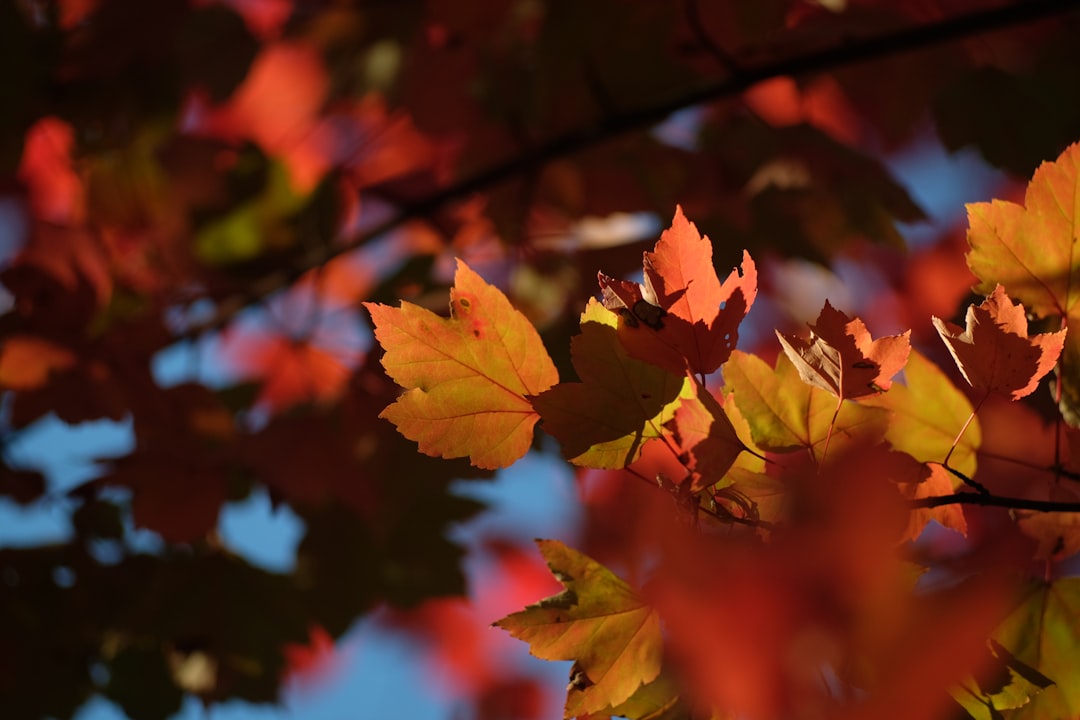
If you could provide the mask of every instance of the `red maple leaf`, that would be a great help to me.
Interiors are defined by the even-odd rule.
[[[1052,369],[1062,351],[1066,330],[1029,336],[1027,320],[1022,303],[1013,304],[1000,283],[981,305],[969,305],[966,317],[966,330],[934,316],[933,323],[942,339],[948,347],[965,379],[975,388],[1007,395],[1013,400],[1018,400],[1034,391],[1042,377]]]
[[[826,302],[815,324],[809,325],[811,332],[809,339],[784,336],[776,331],[785,352],[797,369],[801,378],[810,385],[824,389],[843,399],[852,399],[870,396],[886,390],[891,386],[891,379],[906,364],[910,350],[910,331],[873,340],[861,319],[849,317]]]
[[[662,234],[653,251],[644,253],[644,284],[640,285],[599,275],[605,306],[621,314],[618,336],[630,355],[680,375],[688,370],[703,375],[714,372],[728,359],[737,342],[739,325],[751,307],[757,292],[756,266],[748,253],[744,250],[741,271],[735,268],[721,284],[713,264],[712,244],[683,214],[678,206],[671,227]]]

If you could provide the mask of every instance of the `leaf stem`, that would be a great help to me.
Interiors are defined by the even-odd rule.
[[[824,445],[818,467],[819,475],[825,462],[834,430],[836,421],[843,402],[843,397],[838,395],[838,401],[830,422]]]
[[[1055,483],[1060,480],[1063,464],[1061,460],[1061,442],[1063,415],[1061,411],[1061,405],[1063,390],[1063,381],[1064,371],[1063,360],[1064,351],[1056,362],[1055,402],[1058,412],[1055,420],[1054,453]],[[1067,331],[1068,318],[1062,314],[1062,327]]]
[[[972,478],[961,472],[945,464],[941,466],[950,473],[961,480],[980,494],[985,495],[989,495],[991,494],[987,488],[982,484],[976,481]]]
[[[951,457],[958,446],[960,441],[966,432],[982,405],[989,396],[989,389],[979,401],[963,425],[953,442],[945,458],[942,463],[947,469],[950,469],[948,464]]]

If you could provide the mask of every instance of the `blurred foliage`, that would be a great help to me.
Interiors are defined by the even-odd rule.
[[[206,701],[274,701],[290,670],[283,648],[307,642],[312,626],[338,637],[376,606],[404,608],[465,591],[461,548],[445,532],[482,509],[450,492],[453,479],[478,475],[468,465],[427,459],[377,416],[399,391],[381,372],[360,302],[404,299],[442,311],[453,256],[463,257],[500,286],[539,328],[565,378],[573,373],[565,349],[598,269],[630,273],[653,230],[679,203],[713,240],[716,267],[727,270],[747,247],[759,257],[804,258],[823,264],[845,256],[904,251],[903,226],[926,216],[884,163],[885,152],[937,136],[950,149],[973,146],[991,163],[1023,179],[1080,135],[1075,93],[1077,16],[1064,3],[969,0],[810,2],[492,0],[408,2],[301,0],[16,0],[0,4],[0,234],[5,237],[0,348],[3,444],[51,414],[67,423],[131,419],[136,445],[126,457],[104,460],[98,477],[70,490],[5,456],[0,467],[0,501],[70,511],[71,538],[55,545],[0,549],[0,688],[5,718],[71,717],[95,693],[112,699],[133,718],[168,718],[188,693]],[[294,571],[274,573],[254,567],[224,546],[217,529],[220,510],[262,488],[307,525]],[[165,388],[152,371],[161,350],[207,340],[212,363],[233,375],[224,389],[197,371],[183,384]],[[149,553],[133,540],[135,527],[158,534],[163,548]],[[478,708],[498,708],[505,677],[478,697]]]

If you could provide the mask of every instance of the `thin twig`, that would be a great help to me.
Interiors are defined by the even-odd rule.
[[[975,406],[954,440],[942,464],[947,467],[950,459],[967,430],[983,404],[989,396],[989,389]]]
[[[654,126],[676,112],[687,108],[736,96],[759,82],[781,76],[804,76],[895,55],[1051,17],[1080,6],[1080,0],[1025,0],[1013,4],[961,15],[941,21],[856,40],[844,41],[833,46],[742,69],[739,73],[672,99],[604,118],[598,123],[573,130],[450,185],[418,201],[404,205],[396,215],[341,244],[317,248],[300,258],[293,267],[266,276],[252,284],[245,293],[222,301],[214,317],[191,328],[180,337],[187,338],[220,328],[244,307],[290,284],[311,269],[400,227],[411,220],[431,214],[450,203],[489,189],[523,173],[531,172],[551,162],[613,138]]]
[[[1070,502],[1039,500],[972,493],[965,492],[942,496],[935,496],[915,499],[908,502],[910,508],[931,508],[956,504],[963,504],[1023,510],[1030,510],[1042,512],[1080,512],[1080,502]]]
[[[975,490],[980,494],[985,495],[989,495],[991,494],[985,486],[967,475],[953,468],[946,464],[942,464],[943,468],[956,477]]]
[[[1021,458],[1016,458],[1002,455],[980,448],[977,453],[984,457],[998,461],[1011,463],[1034,470],[1042,472],[1052,473],[1057,476],[1080,482],[1080,472],[1072,471],[1064,467],[1050,466],[1035,464]]]

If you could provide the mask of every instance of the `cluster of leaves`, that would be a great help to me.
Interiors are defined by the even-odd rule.
[[[540,550],[565,591],[496,622],[545,660],[573,660],[564,717],[773,717],[808,711],[828,717],[935,717],[954,702],[979,719],[1023,707],[1021,717],[1067,717],[1080,709],[1070,662],[1080,646],[1070,609],[1078,602],[1075,579],[1029,578],[974,561],[956,576],[955,558],[919,558],[910,545],[931,521],[967,536],[963,503],[1023,506],[985,487],[974,463],[981,442],[975,413],[993,393],[1015,401],[1031,394],[1055,366],[1060,380],[1078,375],[1061,356],[1068,337],[1071,279],[1077,275],[1075,222],[1080,145],[1072,145],[1058,160],[1038,168],[1023,205],[999,202],[970,205],[969,262],[989,296],[968,308],[966,329],[935,317],[932,322],[977,399],[974,408],[937,365],[911,349],[910,333],[872,339],[865,324],[826,303],[807,338],[776,333],[783,351],[774,364],[735,349],[738,326],[758,294],[755,266],[749,253],[723,283],[714,271],[711,242],[677,209],[672,225],[644,257],[643,285],[599,275],[604,302],[590,299],[570,348],[578,382],[561,382],[533,326],[496,290],[459,262],[448,319],[405,302],[400,309],[369,303],[386,371],[408,390],[382,413],[425,454],[468,458],[479,467],[506,467],[527,452],[536,422],[560,441],[568,461],[583,468],[622,469],[674,496],[673,514],[690,530],[668,523],[651,568],[635,589],[606,567],[557,541],[540,541]],[[1048,563],[1076,543],[1071,521],[1029,522],[1031,515],[1016,515],[1020,530],[1041,540],[1038,557]],[[921,662],[937,667],[935,675],[893,667],[911,637],[948,620]],[[1065,469],[1071,457],[1059,447],[1046,491],[1075,476]],[[917,576],[933,570],[954,576],[946,591],[919,585]],[[1022,298],[1040,321],[1061,329],[1029,335],[1028,316],[1008,292]],[[671,457],[663,470],[641,459],[650,444]],[[795,539],[804,546],[799,569],[787,568]],[[750,593],[768,612],[741,606],[740,593]],[[1080,433],[1059,417],[1060,436],[1074,441]],[[984,609],[960,621],[961,606],[977,603]],[[1080,509],[1075,491],[1068,501],[1045,509]],[[715,629],[697,613],[724,617]],[[906,367],[906,382],[896,387],[892,379]]]
[[[62,519],[68,533],[0,549],[0,689],[5,718],[71,717],[95,693],[137,718],[167,718],[189,694],[205,701],[275,701],[284,682],[374,607],[419,608],[400,623],[432,640],[447,664],[474,666],[469,697],[481,718],[539,717],[532,678],[453,646],[486,647],[477,627],[462,641],[463,548],[445,535],[481,508],[450,490],[456,478],[486,478],[534,447],[537,422],[561,442],[583,488],[611,501],[588,506],[581,554],[550,541],[541,550],[569,588],[537,618],[536,654],[576,660],[568,712],[646,717],[737,709],[747,715],[840,714],[806,670],[831,672],[873,710],[903,692],[926,698],[975,652],[992,669],[949,686],[970,713],[1014,705],[1043,716],[1077,714],[1059,667],[1067,662],[1072,587],[1057,561],[1080,548],[1069,508],[1080,397],[1072,250],[1074,151],[1040,170],[1025,202],[973,206],[969,262],[987,299],[971,309],[967,329],[937,323],[974,392],[967,401],[928,351],[907,353],[907,336],[871,340],[863,324],[826,305],[807,340],[784,325],[775,270],[793,256],[821,262],[862,255],[894,293],[917,347],[933,314],[949,319],[971,284],[958,246],[949,239],[905,258],[900,226],[927,216],[877,156],[935,131],[949,149],[972,148],[1022,179],[1080,135],[1080,105],[1068,88],[1077,63],[1071,3],[1056,0],[657,2],[650,0],[488,0],[382,3],[306,0],[19,0],[0,4],[0,502]],[[293,570],[268,571],[240,557],[218,531],[222,509],[263,492],[306,524]],[[21,444],[42,427],[109,422],[131,429],[132,446],[76,479],[46,475]],[[651,231],[617,232],[622,212],[666,219],[679,203],[722,247],[749,247],[741,259],[716,252],[681,214],[640,265]],[[735,349],[742,320],[764,298],[784,349]],[[1018,402],[1054,366],[1061,415],[1046,423]],[[969,535],[970,553],[897,544],[918,536],[929,519]],[[541,587],[520,548],[501,537],[484,539],[522,589]],[[984,569],[1014,568],[1032,537],[1040,569],[1023,588]],[[915,587],[917,565],[948,587],[932,594]],[[455,269],[450,319],[435,316]],[[571,629],[565,640],[544,630],[553,621]]]

